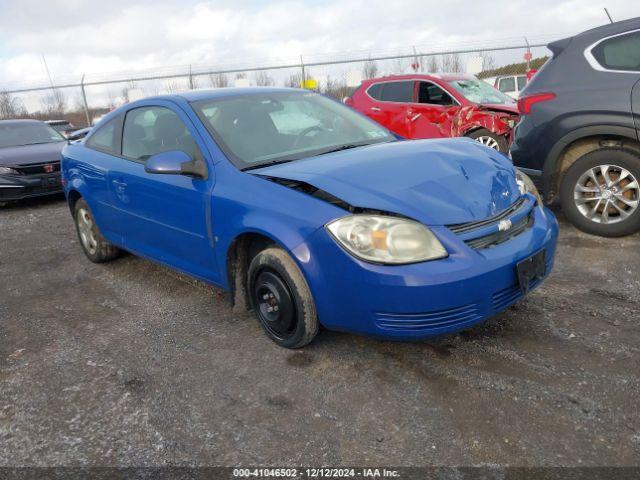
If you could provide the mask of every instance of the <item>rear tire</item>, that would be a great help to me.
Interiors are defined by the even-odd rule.
[[[88,259],[95,263],[102,263],[110,261],[118,257],[121,251],[106,240],[101,233],[95,221],[92,213],[88,205],[84,199],[80,197],[75,204],[74,211],[74,218],[79,240],[83,250]]]
[[[276,247],[269,247],[256,255],[251,262],[248,273],[248,289],[251,305],[266,334],[277,344],[283,347],[293,349],[303,347],[312,341],[317,334],[319,326],[315,305],[309,288],[299,268],[290,256],[283,249]]]
[[[471,132],[466,136],[477,141],[488,147],[498,151],[502,153],[508,153],[508,144],[506,138],[503,136],[498,135],[484,128],[480,128]]]
[[[616,237],[628,235],[640,231],[640,157],[637,152],[623,148],[605,147],[586,154],[578,159],[565,173],[562,179],[560,189],[560,198],[563,211],[572,224],[581,230],[591,234],[607,237]]]

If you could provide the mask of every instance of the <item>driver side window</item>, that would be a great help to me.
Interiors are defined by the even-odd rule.
[[[128,112],[125,118],[122,141],[122,155],[127,158],[139,161],[144,161],[155,154],[167,151],[178,150],[183,151],[193,159],[197,157],[198,147],[185,125],[175,112],[168,108],[162,107],[141,107]]]
[[[451,95],[439,86],[429,82],[419,82],[418,99],[419,103],[435,105],[448,106],[454,105],[455,102]]]

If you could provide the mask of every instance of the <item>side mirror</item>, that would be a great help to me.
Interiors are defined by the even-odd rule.
[[[206,179],[207,177],[207,170],[203,160],[193,160],[189,155],[184,152],[179,150],[163,152],[153,155],[145,162],[145,172],[152,174],[164,174],[183,175]]]

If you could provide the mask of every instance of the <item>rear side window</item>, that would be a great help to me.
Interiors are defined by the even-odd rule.
[[[99,128],[87,141],[86,146],[90,148],[112,154],[119,155],[119,134],[121,123],[121,117],[116,117]]]
[[[640,31],[614,37],[603,41],[594,47],[591,52],[596,60],[604,69],[630,71],[640,71]]]
[[[518,76],[517,79],[518,91],[522,91],[525,87],[527,82],[526,77],[527,76]]]
[[[374,84],[370,86],[367,92],[371,97],[377,100],[382,100],[382,88],[383,84],[379,83],[378,84]]]
[[[397,102],[408,103],[413,101],[413,81],[397,81],[395,82],[385,82],[372,85],[367,91],[371,97],[377,100],[391,102]]]
[[[515,92],[515,78],[513,77],[506,77],[508,78],[504,78],[500,79],[499,84],[499,90],[504,93],[511,92]]]

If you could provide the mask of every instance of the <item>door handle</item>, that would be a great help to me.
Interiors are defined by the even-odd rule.
[[[418,113],[410,117],[410,122],[414,122],[415,121],[419,118],[421,117],[422,113]]]
[[[370,109],[371,111],[380,112],[381,110],[381,108],[377,107],[371,107]]]

